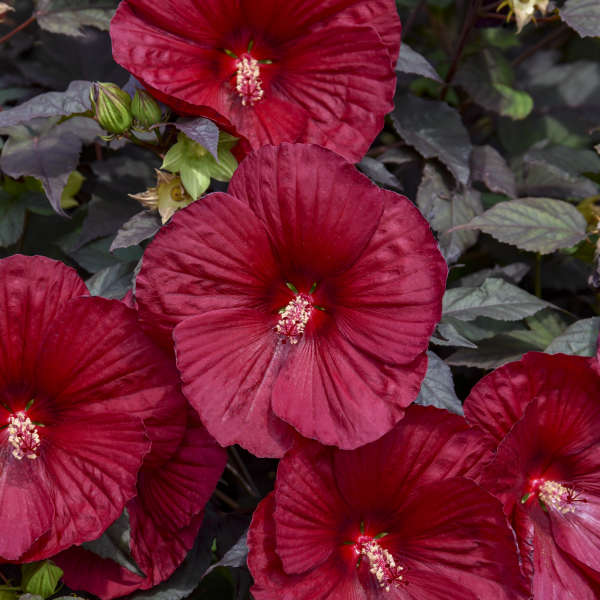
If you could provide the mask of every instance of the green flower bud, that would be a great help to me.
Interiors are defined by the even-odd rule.
[[[122,90],[114,83],[109,83],[95,82],[92,86],[90,92],[90,96],[97,121],[106,131],[116,134],[121,134],[129,130],[132,124],[131,103],[131,98],[126,92]]]
[[[131,112],[135,120],[143,127],[148,128],[160,122],[162,117],[162,112],[157,102],[144,90],[137,89],[131,105]]]

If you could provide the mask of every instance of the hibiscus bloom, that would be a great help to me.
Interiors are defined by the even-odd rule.
[[[481,477],[481,485],[500,499],[517,535],[525,572],[532,578],[532,590],[536,600],[558,599],[589,600],[600,597],[600,378],[597,361],[581,357],[530,353],[520,361],[503,366],[481,380],[474,388],[464,405],[466,419],[481,429],[490,447],[498,452]]]
[[[284,141],[317,143],[330,148],[354,161],[360,160],[383,125],[384,115],[392,110],[395,85],[394,67],[399,50],[401,26],[394,0],[205,0],[198,2],[191,0],[124,0],[110,23],[114,59],[137,77],[156,97],[180,113],[209,117],[233,133],[244,138],[251,149]]]
[[[287,144],[264,147],[246,159],[234,174],[227,194],[214,193],[178,213],[148,247],[135,289],[139,313],[147,328],[157,328],[163,343],[169,344],[173,333],[184,392],[210,432],[223,445],[238,443],[258,456],[280,456],[290,447],[294,430],[325,443],[348,449],[373,441],[391,429],[417,395],[426,370],[426,350],[432,330],[439,319],[447,269],[426,221],[407,198],[378,188],[342,158],[325,149],[313,145]]]
[[[71,545],[96,538],[119,516],[125,505],[136,493],[136,480],[142,461],[150,446],[142,420],[151,416],[162,399],[177,389],[177,373],[164,354],[139,328],[135,312],[117,301],[90,297],[83,282],[73,270],[58,262],[42,257],[13,256],[0,262],[0,558],[6,560],[34,561],[48,557]]]
[[[303,439],[280,461],[274,492],[261,503],[254,515],[248,537],[248,565],[255,581],[252,592],[255,600],[358,600],[391,599],[445,600],[452,597],[464,600],[516,599],[525,597],[514,541],[499,502],[468,478],[483,457],[481,438],[468,428],[463,418],[431,407],[412,406],[402,421],[391,431],[377,441],[352,451],[343,451]]]
[[[188,418],[185,430],[175,451],[170,455],[164,445],[154,445],[140,472],[137,485],[137,496],[127,503],[131,529],[130,546],[131,556],[145,577],[140,576],[120,566],[110,559],[104,559],[80,547],[73,547],[52,558],[64,571],[64,582],[73,589],[90,592],[104,600],[126,595],[138,589],[149,589],[167,579],[183,561],[197,537],[204,515],[203,510],[215,487],[225,465],[227,453],[209,436],[193,409],[187,409]],[[171,397],[171,406],[180,414],[186,415],[185,399],[178,394]],[[157,423],[149,429],[154,442],[161,426]]]

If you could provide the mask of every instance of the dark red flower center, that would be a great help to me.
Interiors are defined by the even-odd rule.
[[[391,553],[377,542],[380,536],[374,537],[362,534],[357,539],[354,545],[354,550],[358,558],[357,566],[360,566],[360,562],[365,559],[368,563],[370,572],[376,579],[380,587],[385,591],[389,591],[394,587],[399,587],[405,583],[403,573],[404,567],[396,563]]]
[[[555,510],[563,515],[575,512],[576,507],[575,502],[586,501],[579,498],[579,493],[573,489],[553,480],[549,480],[542,478],[531,479],[529,490],[520,501],[524,504],[532,497],[536,497],[545,511],[550,509]]]
[[[284,343],[289,340],[290,344],[297,344],[303,334],[311,316],[314,306],[310,295],[303,293],[296,293],[296,295],[280,312],[280,318],[274,330],[281,336]]]

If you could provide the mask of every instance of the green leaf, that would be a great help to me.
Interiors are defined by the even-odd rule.
[[[118,0],[36,0],[36,19],[41,28],[54,33],[76,36],[83,35],[82,27],[87,26],[93,26],[102,30],[108,30],[113,15],[118,4]]]
[[[501,53],[490,48],[486,48],[481,52],[474,54],[464,61],[457,73],[455,79],[455,83],[463,88],[471,97],[473,101],[487,109],[516,120],[525,118],[530,114],[533,108],[533,100],[527,92],[514,89],[513,85],[514,77],[511,66]]]
[[[415,74],[442,83],[442,80],[437,72],[424,56],[415,51],[406,43],[402,43],[397,63],[395,69],[397,72]]]
[[[568,0],[564,6],[560,9],[560,17],[582,37],[600,37],[600,3],[596,0]]]
[[[90,82],[84,81],[73,81],[65,92],[50,92],[39,95],[15,107],[0,112],[0,127],[5,127],[19,125],[30,121],[35,118],[60,116],[64,116],[88,111],[91,107],[90,95]]]
[[[219,561],[211,565],[203,575],[206,576],[217,567],[243,567],[246,563],[248,553],[247,536],[247,531],[242,534],[242,535],[237,541],[224,555]]]
[[[442,313],[443,317],[453,317],[465,321],[471,321],[479,317],[488,317],[495,320],[514,321],[530,316],[547,307],[552,305],[499,278],[489,278],[480,287],[462,287],[449,289],[444,293]]]
[[[478,229],[491,235],[499,241],[516,246],[521,249],[545,254],[553,252],[558,249],[573,246],[585,238],[587,225],[584,217],[576,208],[565,202],[549,198],[522,198],[515,200],[498,203],[480,216],[475,217],[464,229]]]
[[[433,352],[427,351],[428,363],[427,371],[418,396],[415,401],[416,404],[428,406],[434,406],[438,408],[445,409],[453,413],[463,415],[462,405],[455,392],[453,379],[451,370],[445,362]]]
[[[144,573],[138,567],[131,555],[130,550],[130,533],[129,516],[126,508],[121,515],[105,532],[101,537],[93,541],[83,543],[82,547],[91,552],[103,558],[112,560],[129,571],[142,577],[145,577]]]
[[[560,353],[583,356],[595,356],[597,351],[597,342],[600,331],[600,317],[591,317],[593,318],[584,319],[577,321],[571,325],[561,334],[552,340],[552,342],[546,347],[545,352],[549,354],[553,354]]]
[[[16,243],[23,233],[25,221],[26,205],[20,198],[10,195],[0,189],[0,247],[6,247]]]
[[[132,290],[135,269],[138,263],[134,261],[127,263],[117,263],[103,268],[98,271],[85,282],[91,295],[104,297],[110,299],[122,299],[131,288]]]
[[[415,148],[424,158],[438,158],[450,171],[460,183],[464,184],[468,182],[470,173],[469,159],[472,148],[468,132],[463,124],[459,113],[444,102],[425,100],[408,93],[396,95],[395,108],[391,115],[392,121],[398,133],[407,143]]]
[[[479,194],[476,190],[463,188],[459,190],[451,190],[447,185],[440,169],[429,163],[424,168],[422,179],[417,194],[417,205],[423,215],[429,222],[433,230],[439,234],[439,240],[440,250],[449,264],[456,262],[464,251],[476,243],[478,235],[472,231],[460,231],[448,232],[454,227],[468,223],[477,215],[483,211]]]
[[[504,266],[495,265],[493,268],[483,269],[465,276],[458,280],[458,286],[476,287],[481,285],[484,281],[490,277],[495,277],[504,279],[510,283],[518,284],[529,271],[530,267],[525,263],[521,262],[517,262]]]
[[[62,570],[49,560],[25,564],[21,565],[22,578],[21,583],[21,587],[25,592],[40,596],[45,599],[54,594],[57,586],[63,574]]]
[[[177,129],[185,134],[190,139],[198,143],[209,151],[214,158],[217,159],[218,144],[219,140],[219,128],[211,121],[204,118],[196,118],[194,119],[180,119],[174,124]]]
[[[68,177],[66,185],[61,194],[61,209],[67,209],[72,208],[78,205],[78,203],[74,198],[80,190],[85,178],[79,171],[73,171]]]
[[[130,218],[127,222],[122,225],[117,234],[110,247],[110,251],[135,245],[155,235],[161,227],[161,221],[158,215],[154,212],[143,210]]]
[[[474,146],[471,158],[471,176],[473,181],[477,181],[485,183],[489,190],[498,193],[503,194],[512,198],[516,197],[516,190],[515,177],[507,163],[497,150],[489,145],[483,146]]]
[[[431,343],[441,346],[453,346],[471,348],[476,348],[477,346],[467,338],[461,335],[451,323],[445,322],[440,322],[437,326],[435,333],[430,339]]]

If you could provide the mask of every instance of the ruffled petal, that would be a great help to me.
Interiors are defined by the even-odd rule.
[[[287,360],[276,379],[272,396],[272,405],[274,413],[298,430],[304,436],[318,440],[322,443],[346,449],[352,449],[374,440],[390,430],[404,416],[404,409],[416,398],[426,371],[427,356],[423,355],[406,365],[386,364],[357,349],[333,327],[320,328],[314,336],[308,330],[300,341],[291,349]]]
[[[76,297],[89,295],[84,283],[74,270],[57,261],[40,256],[33,257],[14,255],[0,261],[0,338],[0,388],[32,378],[35,373],[36,358],[48,328],[55,318],[64,312],[66,302]]]
[[[447,275],[447,267],[428,225],[415,206],[404,197],[385,191],[386,206],[377,230],[366,249],[352,267],[329,284],[336,289],[332,312],[340,332],[355,346],[384,361],[404,364],[411,362],[426,350],[433,330],[441,316],[441,303]]]
[[[389,527],[389,534],[380,541],[392,554],[398,564],[406,565],[406,580],[410,590],[412,573],[424,581],[428,579],[447,582],[447,589],[455,589],[456,598],[470,597],[468,593],[473,593],[476,598],[526,599],[528,595],[525,581],[519,570],[515,541],[498,501],[471,481],[461,478],[451,478],[421,487],[405,498],[404,504]],[[437,593],[432,598],[445,598]]]
[[[469,428],[462,417],[435,408],[413,405],[408,408],[405,416],[391,431],[374,442],[351,451],[334,451],[334,472],[338,488],[348,504],[363,514],[394,511],[404,499],[415,487],[458,476],[470,476],[474,472],[478,472],[480,463],[486,462],[489,458],[478,431]]]
[[[356,260],[371,238],[379,222],[383,209],[382,192],[345,160],[326,149],[311,145],[297,144],[283,144],[277,147],[263,147],[243,161],[230,182],[229,193],[246,202],[264,224],[281,267],[283,277],[300,289],[303,284],[310,288],[313,283],[344,270]]]
[[[43,460],[52,488],[51,496],[55,507],[54,519],[50,530],[39,539],[22,559],[28,562],[45,559],[72,545],[95,539],[121,514],[126,502],[136,494],[136,479],[144,456],[151,448],[140,419],[123,414],[99,413],[84,417],[77,418],[70,416],[67,422],[54,424],[47,434],[48,442],[38,460]]]
[[[340,537],[348,519],[348,506],[337,491],[333,469],[331,449],[313,442],[299,441],[279,464],[275,491],[276,505],[274,516],[276,522],[277,540],[277,553],[282,562],[285,573],[296,574],[312,569],[326,561],[343,541]]]
[[[244,202],[224,194],[216,193],[209,195],[176,214],[168,225],[162,228],[144,254],[143,266],[136,280],[136,297],[142,322],[147,329],[154,332],[166,347],[172,344],[171,335],[173,328],[184,319],[212,309],[237,306],[258,308],[269,302],[272,292],[270,288],[274,279],[278,278],[279,268],[274,259],[264,227]]]
[[[6,432],[0,430],[0,560],[18,560],[42,534],[50,529],[54,516],[53,489],[41,459],[32,460],[25,458],[20,461],[14,458],[7,447]]]
[[[273,383],[290,347],[279,343],[273,329],[276,321],[256,310],[239,308],[214,311],[187,319],[176,327],[174,334],[178,365],[183,383],[183,391],[200,416],[210,433],[224,446],[237,443],[258,456],[281,456],[291,446],[293,430],[271,411],[271,394]]]

